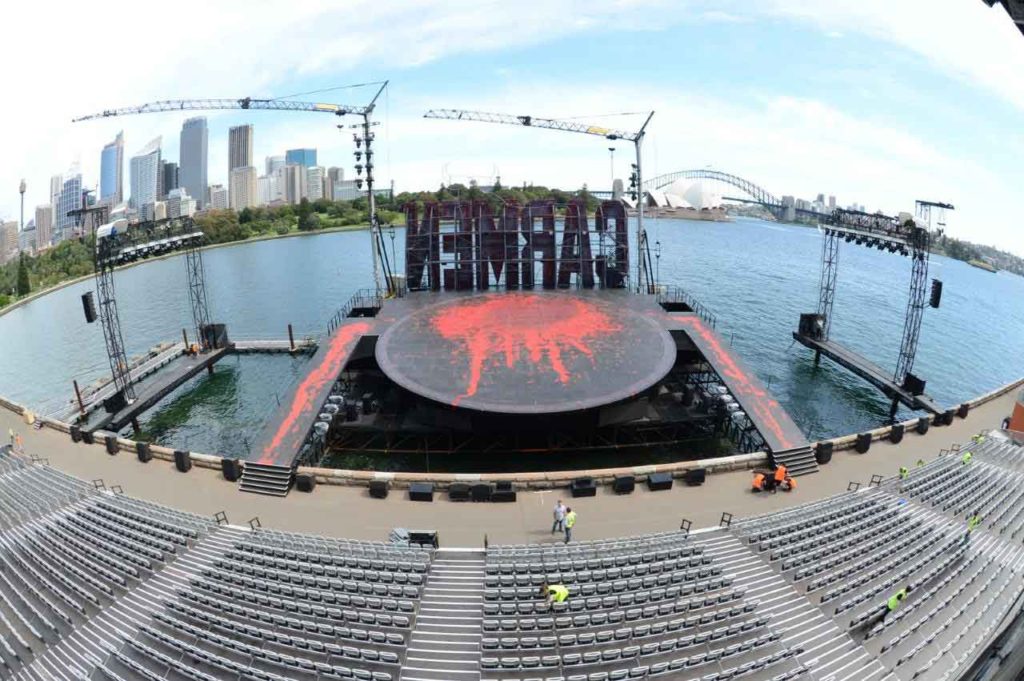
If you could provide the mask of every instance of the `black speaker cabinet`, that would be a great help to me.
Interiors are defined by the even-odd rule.
[[[241,476],[242,467],[239,459],[235,458],[221,458],[221,465],[223,477],[230,482],[237,482]]]
[[[967,403],[963,403],[957,408],[956,415],[962,419],[967,417],[971,406]]]
[[[82,433],[82,441],[86,444],[93,445],[95,442],[94,434],[91,431],[85,430]]]
[[[930,423],[927,417],[920,417],[916,425],[916,432],[922,435],[927,433],[930,427]]]
[[[448,492],[449,500],[458,502],[469,501],[470,497],[470,486],[466,483],[454,483],[449,486]]]
[[[948,426],[952,424],[956,413],[956,409],[947,409],[942,415],[942,425]]]
[[[310,493],[316,488],[316,477],[311,473],[299,473],[295,479],[297,489],[300,491]]]
[[[85,317],[87,323],[93,323],[96,321],[97,317],[93,293],[91,290],[86,293],[82,294],[81,298]]]
[[[889,439],[893,444],[897,444],[902,441],[905,433],[905,426],[902,424],[894,424],[891,428],[889,436]]]
[[[582,477],[572,481],[570,488],[572,497],[589,497],[596,496],[596,486],[592,477]]]
[[[474,502],[487,502],[491,500],[492,492],[492,485],[489,483],[476,483],[471,488],[471,500]]]
[[[418,482],[416,483],[411,483],[408,492],[409,499],[414,501],[433,502],[434,487],[433,483],[427,482]]]
[[[413,545],[436,548],[435,549],[439,547],[439,537],[436,531],[413,530],[408,532],[409,545]]]
[[[176,450],[174,452],[175,467],[181,472],[188,472],[192,466],[192,462],[188,451]]]
[[[147,463],[152,460],[152,454],[149,443],[143,442],[136,442],[136,449],[137,457],[140,462]]]
[[[81,442],[82,438],[82,432],[80,426],[76,424],[72,424],[70,427],[70,434],[72,441],[76,443]]]
[[[629,494],[633,492],[635,488],[635,476],[629,475],[617,476],[614,478],[612,487],[615,494]]]
[[[648,489],[652,491],[659,491],[671,489],[673,485],[673,479],[671,474],[666,472],[657,472],[649,475],[647,481]]]
[[[815,448],[815,457],[818,464],[822,465],[830,462],[834,451],[834,443],[831,441],[825,441],[821,442],[818,442]]]
[[[492,492],[491,501],[501,503],[515,502],[517,498],[517,493],[513,488],[511,481],[500,481],[495,484],[495,490]]]
[[[706,468],[695,468],[686,470],[684,477],[684,482],[690,486],[698,486],[703,484],[706,479]]]
[[[390,484],[388,480],[371,480],[369,484],[369,493],[371,497],[376,498],[383,499],[388,496]]]
[[[856,436],[855,450],[859,453],[865,453],[870,449],[872,438],[871,433],[861,433]]]
[[[107,453],[111,455],[115,455],[119,450],[117,439],[116,435],[105,435],[104,442]]]

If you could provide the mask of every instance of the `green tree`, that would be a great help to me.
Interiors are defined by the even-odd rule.
[[[242,224],[249,223],[253,221],[254,217],[253,212],[249,207],[244,207],[238,216],[238,222]]]
[[[31,290],[28,269],[26,261],[27,259],[24,253],[20,253],[17,277],[17,285],[16,287],[18,296],[24,296],[29,294]]]

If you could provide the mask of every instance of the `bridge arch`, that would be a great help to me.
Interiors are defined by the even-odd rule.
[[[776,207],[781,206],[781,200],[766,190],[752,182],[731,174],[711,169],[694,169],[677,171],[660,175],[644,181],[644,190],[660,189],[679,179],[698,180],[702,179],[718,181],[735,187],[752,197],[756,201],[767,206]]]

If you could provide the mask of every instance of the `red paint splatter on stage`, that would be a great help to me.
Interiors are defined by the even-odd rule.
[[[780,444],[783,450],[794,446],[780,421],[780,417],[788,419],[781,410],[778,403],[757,380],[753,378],[738,365],[736,359],[722,346],[718,337],[696,316],[679,316],[673,315],[673,319],[688,327],[700,337],[704,344],[714,355],[715,367],[731,391],[748,413],[752,412],[766,428],[770,430]]]
[[[264,448],[259,463],[274,463],[277,458],[277,450],[286,439],[290,440],[286,453],[289,463],[305,439],[306,431],[301,432],[300,418],[303,414],[321,407],[317,400],[323,388],[328,384],[337,380],[355,344],[372,326],[366,322],[358,322],[339,327],[331,339],[317,367],[312,370],[298,386],[287,414],[278,427],[270,441]]]
[[[595,356],[589,344],[601,336],[619,331],[622,327],[594,303],[569,296],[507,293],[474,302],[444,308],[435,315],[430,323],[440,336],[457,344],[469,357],[469,375],[466,391],[452,403],[458,405],[460,399],[476,394],[486,364],[503,356],[506,366],[511,368],[524,357],[538,367],[546,356],[551,369],[562,384],[568,383],[571,377],[562,354],[571,349],[593,360]]]

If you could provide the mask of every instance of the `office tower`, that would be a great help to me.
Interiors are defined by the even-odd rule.
[[[334,193],[334,188],[337,183],[344,181],[344,172],[343,168],[338,167],[330,167],[327,172],[326,191],[325,197],[333,200],[337,200]]]
[[[18,252],[19,244],[19,233],[17,220],[4,223],[0,223],[0,263],[4,263],[16,256]]]
[[[279,174],[269,175],[257,177],[257,185],[258,205],[267,205],[279,199]]]
[[[232,169],[229,178],[229,201],[230,207],[237,211],[250,207],[255,207],[258,201],[257,188],[257,169],[253,166],[247,166]]]
[[[152,140],[130,160],[130,193],[129,205],[141,214],[144,207],[158,200],[160,193],[161,151],[160,147],[162,139],[159,135]]]
[[[228,208],[228,190],[222,185],[216,184],[209,187],[208,208],[215,210],[223,210]]]
[[[311,201],[315,201],[324,197],[324,193],[323,189],[326,175],[324,167],[318,166],[306,167],[306,185],[307,189],[306,196]]]
[[[181,188],[170,189],[166,203],[167,218],[191,217],[196,212],[196,203],[194,199],[188,195],[186,190]]]
[[[118,133],[113,141],[104,146],[101,156],[100,201],[111,206],[115,206],[123,202],[123,164],[124,144],[123,131]]]
[[[204,207],[207,191],[208,130],[205,117],[198,117],[185,120],[180,134],[179,187],[184,188],[197,204],[197,209]]]
[[[830,210],[835,210],[836,206],[836,198],[833,194],[829,196],[828,205]]]
[[[52,241],[57,244],[68,237],[77,220],[75,216],[69,216],[67,212],[81,208],[82,177],[76,166],[70,170],[62,184],[57,200],[54,221],[55,227]]]
[[[178,164],[170,161],[165,161],[162,165],[161,192],[161,198],[166,198],[172,190],[180,187],[180,173]]]
[[[298,204],[302,198],[307,198],[307,175],[303,166],[288,164],[282,168],[283,187],[280,191],[284,196],[286,202],[290,204]]]
[[[297,165],[305,167],[317,166],[317,150],[312,148],[302,148],[300,149],[294,149],[286,151],[285,161],[286,165]]]
[[[37,248],[44,248],[49,245],[52,238],[53,220],[53,205],[49,204],[44,204],[36,207],[35,212],[35,221],[37,233],[36,239],[37,243]]]
[[[265,167],[266,175],[269,176],[275,175],[280,167],[281,169],[285,164],[285,157],[281,155],[269,156],[265,158]]]
[[[253,136],[254,128],[250,123],[246,125],[236,126],[229,128],[229,175],[232,170],[253,165]]]

